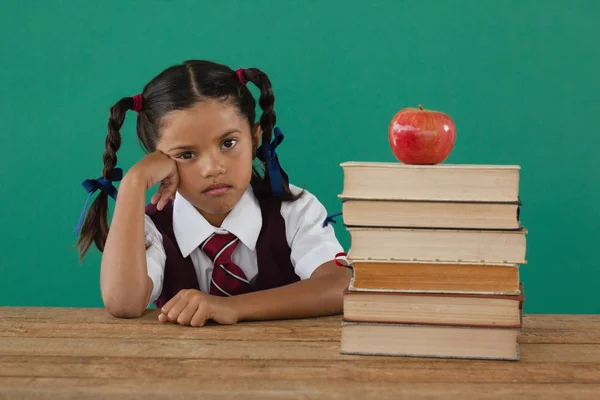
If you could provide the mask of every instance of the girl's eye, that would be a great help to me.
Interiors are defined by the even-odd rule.
[[[182,159],[190,159],[194,157],[194,154],[190,152],[185,152],[180,154],[175,158]]]
[[[222,144],[222,148],[225,149],[230,149],[234,147],[237,143],[237,140],[233,139],[227,139],[229,140],[225,140]]]

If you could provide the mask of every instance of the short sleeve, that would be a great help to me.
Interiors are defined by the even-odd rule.
[[[315,196],[305,190],[303,195],[298,200],[291,202],[282,202],[281,213],[286,225],[286,238],[291,250],[291,261],[297,275],[303,280],[309,278],[316,269],[321,265],[334,259],[335,255],[344,250],[335,236],[335,232],[331,224],[324,227],[322,225],[327,216],[327,210]],[[294,194],[300,192],[299,188],[289,185]]]
[[[149,216],[145,214],[145,238],[147,247],[146,252],[147,273],[153,283],[153,287],[149,305],[155,302],[158,298],[162,290],[163,280],[166,261],[166,254],[163,245],[162,236]]]

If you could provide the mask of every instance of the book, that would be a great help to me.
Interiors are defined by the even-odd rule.
[[[526,243],[525,234],[525,229],[506,231],[474,230],[409,229],[391,228],[379,228],[347,227],[350,237],[351,244],[348,254],[348,259],[352,262],[359,259],[366,260],[399,260],[452,261],[495,262],[517,264],[525,264]]]
[[[444,201],[510,202],[518,202],[519,174],[520,167],[515,165],[470,165],[462,164],[410,165],[398,163],[372,162],[345,162],[340,164],[344,171],[343,184],[343,192],[338,196],[343,199],[429,200]]]
[[[510,295],[520,294],[520,277],[519,264],[453,262],[455,263],[424,261],[388,261],[366,260],[352,260],[353,276],[349,286],[350,290],[359,291],[407,292],[485,294]]]
[[[342,321],[342,328],[340,354],[376,355],[419,357],[446,358],[486,359],[503,360],[520,360],[518,337],[521,328],[495,328],[460,326],[421,325],[380,323],[369,323]]]
[[[351,199],[343,201],[342,206],[343,221],[346,226],[380,227],[415,228],[450,228],[473,229],[516,230],[522,228],[519,220],[520,202],[498,203],[457,202],[390,200],[358,200]]]
[[[524,300],[524,294],[522,284],[518,295],[445,294],[435,293],[367,292],[361,292],[346,290],[343,299],[343,317],[344,321],[413,324],[428,325],[449,325],[489,327],[519,328],[522,324],[522,308]]]

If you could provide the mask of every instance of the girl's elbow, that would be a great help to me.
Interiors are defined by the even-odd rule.
[[[129,299],[119,299],[114,296],[104,296],[103,301],[106,309],[113,317],[126,319],[137,318],[141,317],[146,309],[146,306],[141,304],[136,304],[137,302],[133,302]]]
[[[113,307],[107,305],[106,308],[111,315],[116,318],[129,319],[138,318],[142,316],[145,309],[143,310],[131,308],[123,307],[117,307],[111,306]]]

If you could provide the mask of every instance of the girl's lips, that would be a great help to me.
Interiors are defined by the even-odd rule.
[[[213,184],[206,188],[203,192],[203,194],[204,194],[215,197],[220,196],[224,194],[231,188],[229,185],[221,184]]]

